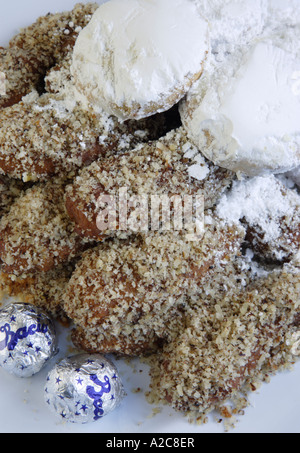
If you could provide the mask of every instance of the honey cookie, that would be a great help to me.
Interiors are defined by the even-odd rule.
[[[95,162],[83,170],[74,181],[66,190],[66,205],[69,215],[76,222],[78,234],[100,240],[117,235],[122,236],[136,232],[137,222],[132,221],[130,202],[135,197],[145,197],[151,204],[151,196],[176,196],[183,197],[187,195],[203,197],[203,209],[211,208],[226,189],[231,185],[235,175],[231,172],[215,166],[207,162],[187,137],[183,129],[178,128],[159,140],[139,146],[127,153]],[[105,224],[100,228],[98,223],[101,206],[99,199],[100,195],[116,198],[116,225],[112,232]],[[120,221],[121,213],[125,209],[125,219]],[[120,195],[120,190],[126,191],[123,199]],[[148,224],[144,227],[148,228]]]
[[[177,120],[177,114],[175,109],[162,114],[140,121],[131,121],[121,124],[113,117],[109,117],[105,114],[96,115],[84,109],[73,93],[73,85],[68,78],[69,70],[67,58],[59,67],[54,69],[47,79],[48,85],[52,92],[39,96],[36,91],[28,95],[19,103],[0,111],[1,128],[0,133],[0,173],[25,181],[46,181],[55,176],[62,178],[74,176],[78,170],[99,158],[125,151],[138,144],[159,137],[167,132]]]
[[[43,79],[47,71],[60,60],[62,59],[70,46],[73,46],[80,30],[87,25],[92,15],[97,8],[97,4],[93,3],[84,4],[77,4],[72,11],[55,14],[49,14],[40,18],[32,25],[25,28],[10,41],[8,48],[4,49],[0,47],[0,70],[5,76],[5,82],[6,94],[0,97],[0,108],[4,108],[17,103],[34,88],[42,92],[44,83]]]
[[[148,352],[168,338],[168,325],[173,324],[180,320],[181,308],[185,306],[187,295],[196,296],[201,286],[211,275],[217,263],[229,260],[240,253],[241,243],[244,237],[244,230],[235,228],[223,227],[216,221],[206,228],[203,238],[190,242],[183,232],[148,233],[144,236],[137,236],[125,242],[117,240],[109,241],[84,254],[69,282],[64,297],[64,309],[77,328],[73,336],[76,343],[89,350],[105,353],[114,353],[137,356]]]
[[[7,214],[3,216],[0,222],[0,258],[2,262],[2,270],[6,273],[11,273],[19,275],[36,271],[45,272],[70,261],[84,250],[90,246],[90,242],[83,239],[75,233],[74,226],[66,212],[64,202],[64,185],[52,182],[50,183],[36,185],[29,189],[20,197],[14,203]]]
[[[243,289],[240,294],[231,294],[215,291],[215,299],[207,303],[205,295],[192,307],[186,317],[186,328],[170,343],[165,345],[161,353],[152,357],[151,380],[151,397],[156,403],[164,401],[177,410],[187,413],[194,418],[204,420],[206,415],[214,409],[220,409],[223,404],[236,397],[255,386],[256,380],[277,372],[281,366],[294,362],[293,347],[293,335],[299,331],[299,271],[281,270],[274,272],[250,285],[247,290]],[[223,285],[226,276],[223,272]]]
[[[11,179],[0,175],[0,218],[9,211],[10,208],[13,203],[22,193],[26,189],[26,185],[20,181]]]
[[[36,271],[32,273],[19,276],[12,274],[8,274],[4,272],[0,272],[0,295],[7,297],[13,297],[19,302],[32,304],[45,310],[58,320],[68,326],[69,320],[62,307],[62,298],[67,284],[75,267],[75,263],[71,263],[61,265],[47,272],[42,272]]]

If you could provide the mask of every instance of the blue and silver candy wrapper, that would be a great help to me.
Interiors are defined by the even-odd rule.
[[[45,400],[52,411],[64,421],[83,424],[97,421],[118,407],[125,396],[124,388],[116,367],[113,363],[100,354],[81,354],[61,360],[48,375],[45,390]]]
[[[8,372],[20,378],[28,378],[38,373],[53,356],[57,353],[55,328],[52,320],[42,309],[30,304],[16,303],[12,303],[0,310],[0,365]]]

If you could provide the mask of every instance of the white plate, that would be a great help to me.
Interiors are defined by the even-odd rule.
[[[38,375],[27,380],[23,380],[12,377],[0,369],[0,433],[21,433],[25,432],[38,433],[164,433],[220,433],[225,432],[223,426],[215,423],[211,418],[208,424],[201,426],[190,425],[184,417],[168,408],[164,408],[160,413],[153,415],[154,407],[148,404],[143,394],[148,389],[149,379],[147,369],[136,360],[130,366],[123,361],[117,361],[117,365],[122,376],[128,395],[120,408],[105,418],[93,424],[87,425],[74,425],[60,422],[48,409],[43,398],[43,389],[47,373],[59,357],[63,357],[70,354],[70,345],[65,331],[59,326],[60,348],[60,354]],[[270,384],[262,386],[258,393],[251,395],[251,405],[240,419],[234,432],[239,433],[300,433],[300,363],[293,372],[282,373],[273,378]],[[70,9],[74,6],[76,0],[11,0],[7,2],[1,0],[0,27],[0,45],[5,46],[18,29],[31,23],[43,14]],[[138,388],[142,389],[138,393],[134,390]]]

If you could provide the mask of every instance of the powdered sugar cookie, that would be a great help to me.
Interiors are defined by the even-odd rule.
[[[257,175],[265,172],[282,173],[300,165],[300,92],[299,88],[300,26],[296,27],[283,27],[270,39],[258,39],[246,52],[242,49],[237,50],[218,67],[213,74],[205,74],[183,104],[181,110],[182,119],[192,141],[199,147],[206,157],[218,165],[248,175]]]
[[[122,119],[139,119],[170,108],[182,98],[194,82],[200,77],[209,48],[208,23],[201,17],[197,3],[190,0],[112,0],[99,7],[88,26],[79,34],[74,50],[72,70],[77,88],[85,95],[97,112],[100,108]]]
[[[247,46],[251,41],[261,35],[265,27],[266,18],[268,17],[268,10],[269,2],[264,0],[193,0],[198,2],[201,7],[201,11],[205,18],[209,21],[210,25],[211,57],[209,63],[213,65],[222,62],[240,46]]]

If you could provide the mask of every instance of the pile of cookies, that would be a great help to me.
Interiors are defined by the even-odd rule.
[[[214,19],[201,17],[208,5],[200,0],[111,0],[103,5],[78,3],[71,12],[45,16],[13,38],[6,49],[0,48],[0,71],[6,74],[6,95],[0,97],[0,252],[2,293],[42,307],[58,319],[74,325],[72,340],[83,351],[147,358],[151,366],[151,401],[166,403],[203,421],[210,410],[217,409],[272,373],[295,362],[298,352],[300,274],[298,253],[300,241],[300,198],[297,187],[285,174],[300,167],[299,94],[286,74],[295,72],[294,61],[299,54],[298,23],[266,24],[259,37],[247,35],[241,46],[229,46],[225,39],[222,59],[213,33]],[[204,229],[191,238],[186,229],[161,228],[163,212],[159,214],[157,229],[148,221],[139,229],[140,218],[133,213],[140,201],[131,204],[124,229],[120,203],[115,205],[114,220],[99,227],[99,216],[104,208],[98,198],[104,194],[107,200],[116,200],[125,188],[128,199],[137,200],[151,196],[172,198],[170,213],[175,209],[175,197],[202,197]],[[216,18],[230,13],[230,0],[213,4]],[[278,75],[266,90],[265,66]]]

